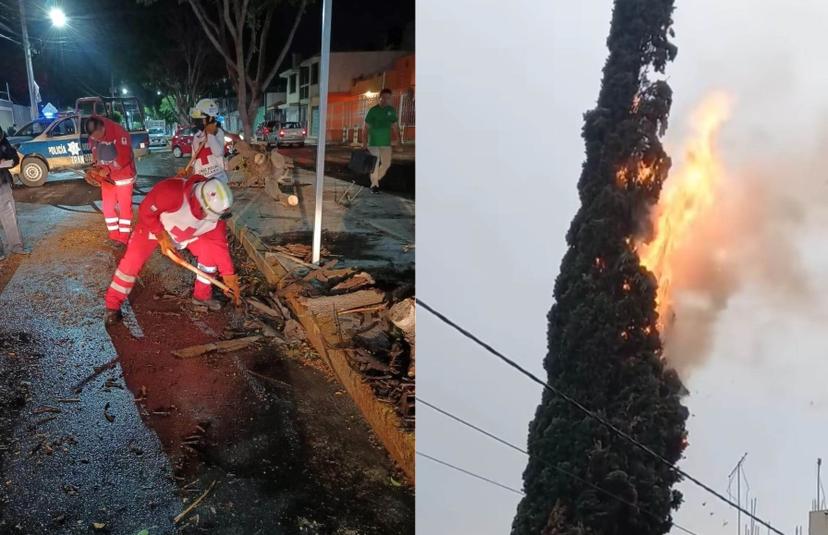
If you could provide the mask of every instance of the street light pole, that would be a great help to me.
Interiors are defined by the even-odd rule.
[[[328,97],[331,23],[332,5],[333,0],[323,0],[321,52],[319,80],[320,90],[318,137],[316,165],[316,180],[314,226],[312,253],[312,262],[318,265],[320,261],[321,249],[322,213],[324,186],[325,154],[326,150],[326,121]]]
[[[31,51],[27,28],[24,0],[18,0],[20,13],[23,45],[26,64],[28,84],[30,100],[31,120],[37,119],[38,111],[36,96],[36,89],[32,66]]]

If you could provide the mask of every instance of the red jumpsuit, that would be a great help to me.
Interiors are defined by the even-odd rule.
[[[104,182],[101,184],[102,208],[110,239],[126,243],[130,232],[132,220],[132,194],[133,186],[137,173],[129,133],[120,125],[106,118],[98,117],[103,121],[105,131],[102,139],[97,140],[89,136],[89,142],[94,161],[109,168],[111,178],[115,185]]]
[[[226,236],[226,225],[224,221],[207,217],[199,202],[192,193],[194,184],[207,179],[196,174],[188,179],[175,177],[163,180],[153,187],[139,206],[137,223],[124,255],[120,262],[105,296],[106,309],[118,310],[129,294],[142,267],[156,248],[158,234],[164,230],[170,235],[177,249],[187,248],[197,259],[199,269],[209,274],[232,275],[234,271]],[[196,276],[193,297],[199,300],[206,300],[212,297],[211,284],[206,280]]]

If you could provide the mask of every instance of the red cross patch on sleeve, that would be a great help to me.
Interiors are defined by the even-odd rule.
[[[127,145],[127,139],[126,137],[122,137],[121,140],[121,144],[126,145]]]

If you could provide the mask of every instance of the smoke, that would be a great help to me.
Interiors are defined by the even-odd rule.
[[[818,143],[807,155],[795,154],[794,150],[777,150],[764,155],[760,146],[750,146],[750,141],[738,135],[729,135],[725,144],[719,139],[713,140],[718,155],[725,155],[733,144],[756,155],[744,164],[729,165],[720,160],[718,170],[723,174],[714,181],[712,203],[694,221],[690,232],[678,243],[674,243],[666,262],[671,266],[669,281],[659,281],[669,284],[670,312],[663,321],[664,358],[685,377],[709,358],[720,320],[735,296],[742,292],[750,292],[752,300],[771,307],[777,316],[813,319],[819,315],[814,280],[805,267],[801,237],[827,223],[826,181],[820,177],[820,170],[828,168],[828,151],[822,150],[828,143]],[[672,175],[683,179],[687,174],[681,168],[692,158],[680,157]],[[682,187],[668,179],[665,188]],[[724,128],[738,120],[738,114]],[[736,318],[738,322],[753,318]]]

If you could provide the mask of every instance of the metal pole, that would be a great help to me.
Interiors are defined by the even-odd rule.
[[[322,209],[323,203],[326,137],[329,71],[330,47],[332,0],[323,0],[322,19],[322,35],[321,44],[320,77],[319,127],[316,164],[316,181],[314,227],[312,253],[312,263],[320,264],[322,223]]]
[[[26,17],[24,4],[24,0],[18,0],[20,14],[23,45],[26,64],[27,76],[30,100],[31,120],[35,120],[38,116],[38,110],[36,98],[35,82],[33,72],[30,43],[29,41],[26,21]]]
[[[816,504],[816,511],[821,510],[820,489],[820,478],[821,462],[821,458],[818,458],[817,465],[817,482],[816,497],[817,495]]]

